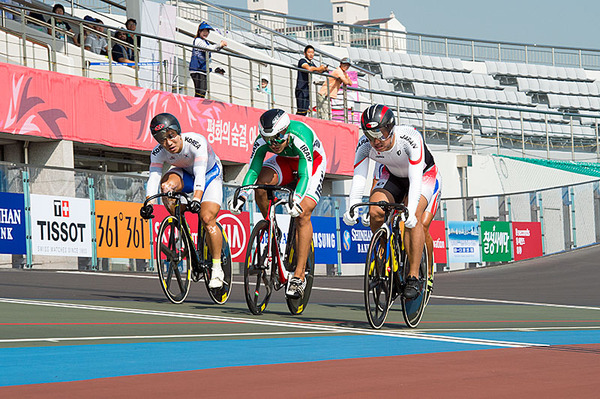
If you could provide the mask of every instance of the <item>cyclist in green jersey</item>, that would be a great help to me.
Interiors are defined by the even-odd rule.
[[[303,296],[306,285],[304,270],[308,256],[313,230],[310,217],[320,198],[326,167],[326,158],[323,146],[313,130],[303,122],[291,120],[286,112],[280,109],[271,109],[262,114],[259,121],[259,136],[254,142],[249,169],[241,185],[261,184],[268,185],[281,185],[296,184],[294,194],[287,211],[295,221],[297,234],[297,266],[293,277],[288,280],[286,295],[291,298],[298,298]],[[229,208],[232,213],[239,214],[249,193],[241,193],[239,197],[229,200]],[[268,198],[265,190],[257,190],[255,196],[261,213],[266,217],[268,209]],[[268,152],[276,154],[265,161]]]

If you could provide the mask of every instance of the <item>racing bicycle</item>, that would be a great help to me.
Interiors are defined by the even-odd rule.
[[[280,246],[281,234],[276,218],[276,207],[288,203],[292,195],[292,190],[287,187],[267,185],[248,185],[237,188],[234,194],[234,198],[238,197],[241,190],[251,190],[262,189],[266,191],[269,202],[267,217],[256,224],[251,233],[246,252],[246,261],[244,271],[244,285],[246,302],[251,313],[259,316],[266,308],[273,292],[285,287],[289,279],[293,276],[296,266],[296,229],[294,219],[290,219],[286,242],[285,250],[282,254]],[[311,239],[310,250],[305,269],[306,286],[302,298],[286,298],[288,308],[292,315],[299,315],[306,309],[310,296],[313,283],[315,262],[314,257],[314,244]],[[287,196],[276,196],[277,192],[285,192]]]
[[[198,228],[197,245],[194,246],[191,230],[184,216],[186,210],[182,200],[189,202],[188,194],[181,192],[169,192],[158,194],[148,197],[144,203],[144,207],[155,198],[166,197],[174,200],[174,215],[167,216],[160,225],[156,239],[155,256],[161,288],[168,299],[175,304],[181,304],[186,298],[190,289],[190,282],[204,279],[207,290],[212,301],[218,304],[224,304],[230,296],[232,273],[231,254],[227,238],[221,225],[217,223],[222,236],[221,266],[224,272],[224,285],[219,288],[210,288],[209,284],[212,271],[212,256],[209,250],[207,232],[198,214]]]
[[[388,312],[396,298],[400,297],[403,317],[408,327],[413,328],[417,327],[422,317],[431,293],[427,283],[427,250],[424,246],[419,269],[419,293],[415,298],[411,299],[406,298],[401,294],[404,290],[410,267],[406,250],[403,240],[404,227],[400,225],[408,217],[408,212],[404,204],[380,201],[378,202],[364,202],[353,205],[350,209],[350,215],[354,216],[354,209],[363,206],[379,206],[385,211],[385,222],[378,230],[373,233],[368,249],[364,275],[364,300],[368,322],[373,328],[380,329],[384,323]]]

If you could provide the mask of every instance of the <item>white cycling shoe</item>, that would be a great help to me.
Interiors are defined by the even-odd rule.
[[[212,269],[211,278],[208,286],[212,289],[219,288],[223,286],[225,276],[223,271],[220,267],[219,269]]]

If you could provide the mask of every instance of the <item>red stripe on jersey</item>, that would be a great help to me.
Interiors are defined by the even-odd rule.
[[[422,141],[421,143],[421,150],[419,159],[415,161],[412,161],[409,156],[409,163],[412,165],[416,165],[420,163],[423,159],[424,149],[424,145]]]
[[[354,165],[354,169],[355,168],[367,159],[369,157],[366,157],[364,158]]]

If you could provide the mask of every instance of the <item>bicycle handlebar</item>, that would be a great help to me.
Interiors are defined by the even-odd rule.
[[[400,203],[391,203],[384,201],[380,201],[378,202],[365,202],[359,203],[352,205],[349,211],[351,217],[354,217],[354,209],[358,207],[365,206],[378,206],[382,208],[386,213],[392,210],[397,210],[401,212],[405,221],[408,216],[408,210],[404,204]]]
[[[180,192],[172,191],[169,192],[156,194],[149,197],[145,199],[143,206],[147,206],[149,202],[155,199],[160,197],[164,197],[175,198],[180,201],[181,196],[182,197],[186,197],[184,198],[188,199],[188,194],[184,192]]]
[[[286,192],[289,196],[287,201],[289,204],[289,201],[292,196],[293,191],[290,188],[283,186],[267,185],[259,184],[255,184],[251,185],[241,186],[236,189],[234,193],[234,198],[238,197],[241,190],[251,190],[262,189],[268,192],[282,191]]]

